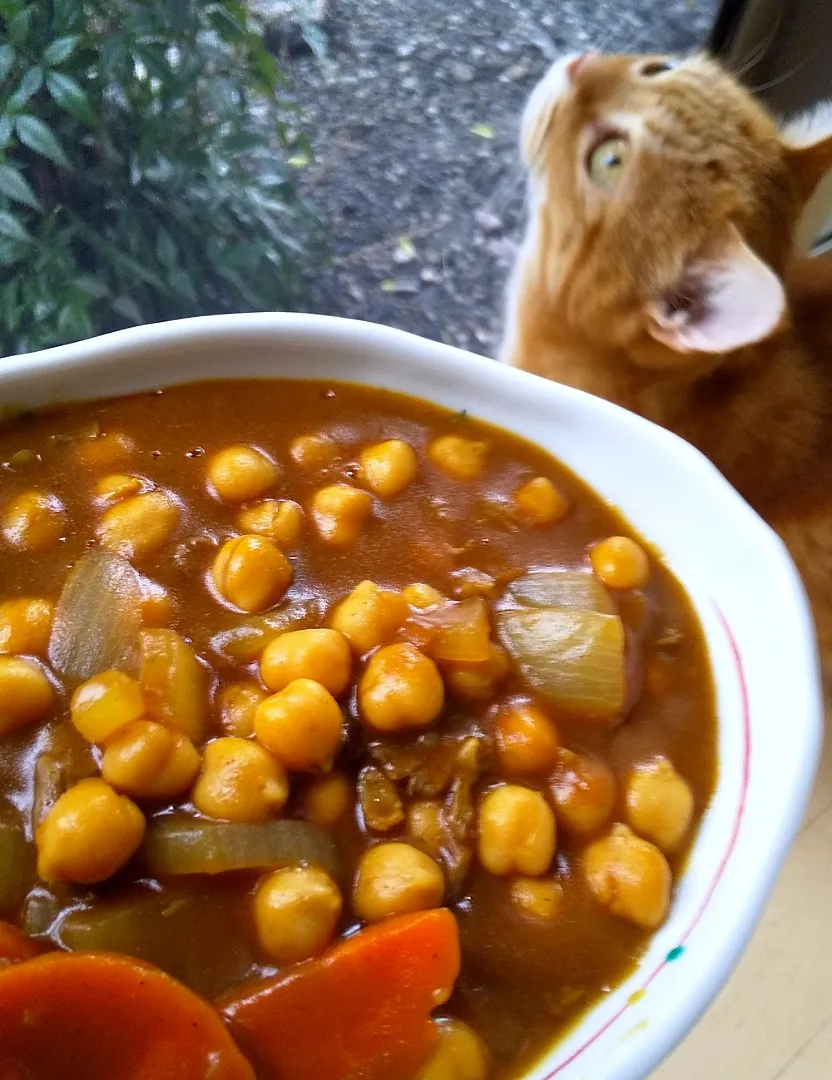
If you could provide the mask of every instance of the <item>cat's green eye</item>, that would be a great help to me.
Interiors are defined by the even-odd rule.
[[[605,139],[592,150],[588,160],[588,171],[593,182],[605,190],[610,190],[615,186],[628,159],[630,151],[629,143],[623,138],[617,136]]]

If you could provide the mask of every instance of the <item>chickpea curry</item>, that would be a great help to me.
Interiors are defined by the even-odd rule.
[[[544,451],[506,432],[406,396],[354,385],[272,381],[218,381],[20,415],[0,425],[0,920],[0,1077],[143,1079],[150,1059],[180,1080],[507,1080],[520,1077],[599,997],[627,976],[664,919],[717,774],[715,704],[703,636],[689,602],[669,572],[602,500]]]

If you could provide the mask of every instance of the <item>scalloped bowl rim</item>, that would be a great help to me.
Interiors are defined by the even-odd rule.
[[[35,407],[62,401],[107,397],[209,378],[275,377],[332,379],[400,390],[473,415],[531,439],[561,459],[617,509],[666,561],[690,595],[705,631],[718,693],[720,771],[715,795],[706,812],[667,924],[657,932],[637,970],[611,991],[525,1076],[534,1080],[644,1080],[686,1034],[725,983],[752,934],[804,814],[818,762],[822,733],[822,693],[813,623],[801,581],[782,543],[697,450],[668,432],[605,401],[442,344],[374,324],[315,315],[255,314],[204,317],[139,327],[37,353],[7,358],[0,364],[0,405]],[[789,716],[787,742],[781,717]]]

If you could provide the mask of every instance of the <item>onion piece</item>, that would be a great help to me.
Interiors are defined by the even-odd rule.
[[[215,655],[221,660],[232,665],[253,663],[259,658],[268,643],[284,632],[318,626],[323,615],[323,605],[318,599],[294,601],[283,607],[264,615],[249,618],[230,627],[219,631],[212,636],[210,646]]]
[[[616,613],[615,605],[609,593],[592,573],[555,570],[533,572],[510,582],[509,591],[513,598],[520,603],[537,607],[553,607],[597,612],[612,615]]]
[[[490,657],[491,635],[487,604],[481,597],[474,597],[460,602],[448,601],[428,610],[418,612],[409,620],[411,624],[427,631],[424,651],[438,663],[471,664],[486,662]]]
[[[23,824],[9,808],[9,813],[0,817],[0,918],[9,917],[16,913],[26,896],[27,892],[35,878],[35,859],[32,845],[27,842]]]
[[[89,550],[75,565],[66,579],[56,608],[47,656],[53,668],[61,675],[84,681],[103,671],[115,668],[134,675],[138,669],[142,592],[140,577],[128,561],[117,554],[100,550]]]
[[[611,719],[621,714],[626,700],[625,657],[625,633],[621,619],[616,616],[595,612],[551,607],[499,612],[496,618],[500,640],[511,655],[528,684],[551,703],[570,712],[600,719]]]
[[[142,868],[152,875],[161,877],[194,874],[212,874],[250,869],[263,870],[277,869],[300,863],[310,863],[321,867],[334,877],[340,877],[340,861],[335,843],[330,835],[312,823],[292,820],[282,820],[257,823],[238,823],[191,818],[183,815],[172,815],[151,822],[138,855]]]
[[[137,891],[126,898],[91,897],[88,905],[68,910],[52,927],[50,934],[53,941],[72,951],[102,951],[126,954],[155,965],[209,999],[221,995],[256,973],[256,962],[247,943],[244,924],[238,925],[239,904],[233,892],[201,891],[195,894],[166,890],[161,893]],[[220,925],[225,932],[216,933]]]
[[[63,793],[81,780],[98,774],[98,765],[91,745],[72,724],[59,721],[48,726],[34,765],[33,778],[31,820],[32,835]]]

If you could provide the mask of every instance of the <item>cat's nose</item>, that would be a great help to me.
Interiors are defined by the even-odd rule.
[[[566,67],[567,75],[572,82],[575,82],[581,73],[595,57],[599,55],[596,51],[590,51],[582,54],[571,61]]]

